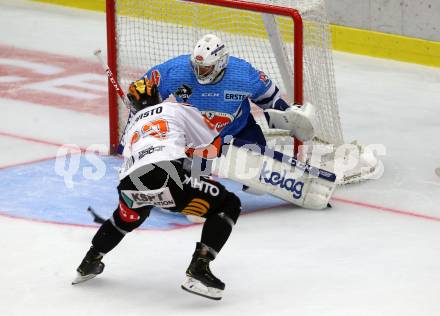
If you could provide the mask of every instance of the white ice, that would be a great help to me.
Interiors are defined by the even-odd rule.
[[[255,213],[241,217],[227,244],[214,263],[212,269],[226,284],[224,298],[217,302],[191,295],[181,290],[180,286],[195,243],[199,238],[201,226],[169,231],[140,231],[129,234],[116,249],[105,257],[106,269],[102,275],[82,285],[70,286],[76,268],[88,247],[96,229],[39,223],[0,216],[0,315],[218,315],[385,316],[440,315],[440,179],[433,172],[440,164],[440,70],[435,68],[340,53],[335,53],[336,78],[342,123],[346,140],[357,139],[366,144],[384,144],[387,154],[381,157],[386,171],[381,179],[338,189],[332,210],[318,212],[285,207]],[[92,53],[97,47],[106,48],[104,14],[28,2],[0,0],[0,44],[84,58],[93,61]],[[2,98],[0,90],[0,165],[5,166],[55,155],[57,146],[9,137],[8,133],[46,140],[52,143],[76,143],[82,146],[99,142],[107,142],[107,120],[100,116]],[[3,196],[14,189],[14,183],[1,183]],[[86,120],[89,130],[79,132],[74,127]]]

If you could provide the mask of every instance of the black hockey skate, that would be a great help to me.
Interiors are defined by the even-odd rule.
[[[92,246],[86,255],[77,269],[78,275],[72,282],[72,286],[73,285],[87,281],[93,278],[97,275],[103,272],[105,266],[103,262],[101,262],[103,256],[98,252]]]
[[[209,252],[209,248],[205,244],[198,242],[192,260],[186,272],[186,278],[182,285],[181,284],[182,289],[197,295],[216,300],[220,300],[222,298],[222,294],[225,287],[224,283],[212,274],[210,270],[209,264],[215,257]]]

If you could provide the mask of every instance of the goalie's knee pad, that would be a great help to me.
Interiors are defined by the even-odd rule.
[[[130,232],[135,229],[139,227],[148,217],[153,206],[146,206],[134,209],[129,208],[124,201],[120,200],[118,207],[114,212],[112,218],[114,225],[125,233]]]
[[[224,204],[219,215],[225,219],[225,220],[230,219],[235,225],[241,212],[241,201],[234,193],[228,192],[227,193],[224,200]]]

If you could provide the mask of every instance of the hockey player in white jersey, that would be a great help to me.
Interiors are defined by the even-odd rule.
[[[310,103],[300,107],[286,103],[282,98],[279,89],[263,71],[255,69],[251,64],[244,60],[230,55],[225,45],[220,38],[212,34],[206,34],[196,44],[192,53],[178,56],[153,67],[147,71],[144,77],[154,81],[159,88],[160,96],[164,100],[172,96],[179,102],[187,102],[198,108],[222,136],[230,135],[243,140],[265,146],[266,141],[261,129],[255,121],[250,111],[250,105],[251,101],[264,110],[270,128],[290,130],[291,135],[302,141],[310,140],[314,135],[314,108]],[[118,150],[122,152],[124,143],[122,142]]]
[[[219,183],[207,177],[193,177],[183,166],[188,152],[194,152],[194,148],[209,144],[215,139],[214,144],[218,144],[217,132],[195,107],[174,102],[160,102],[157,86],[150,81],[141,79],[129,86],[130,98],[138,111],[132,119],[125,136],[127,141],[124,152],[124,162],[120,171],[120,182],[118,186],[119,203],[111,218],[104,222],[93,238],[91,247],[77,269],[78,275],[73,284],[86,281],[101,273],[104,269],[103,256],[117,246],[124,236],[141,225],[148,217],[151,209],[155,206],[175,212],[199,216],[206,219],[202,229],[201,240],[196,244],[196,248],[186,273],[182,288],[190,292],[213,299],[221,299],[225,284],[214,276],[210,270],[209,264],[216,256],[226,242],[241,212],[241,204],[239,198]]]

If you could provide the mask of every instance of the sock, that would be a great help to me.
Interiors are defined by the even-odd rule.
[[[231,222],[230,223],[218,214],[213,214],[207,218],[204,224],[202,231],[201,242],[209,247],[213,248],[216,252],[220,251],[228,239],[232,230]]]
[[[94,236],[92,240],[92,244],[95,249],[99,252],[105,254],[110,251],[118,245],[125,235],[118,230],[114,227],[110,220],[106,220],[101,226]]]

